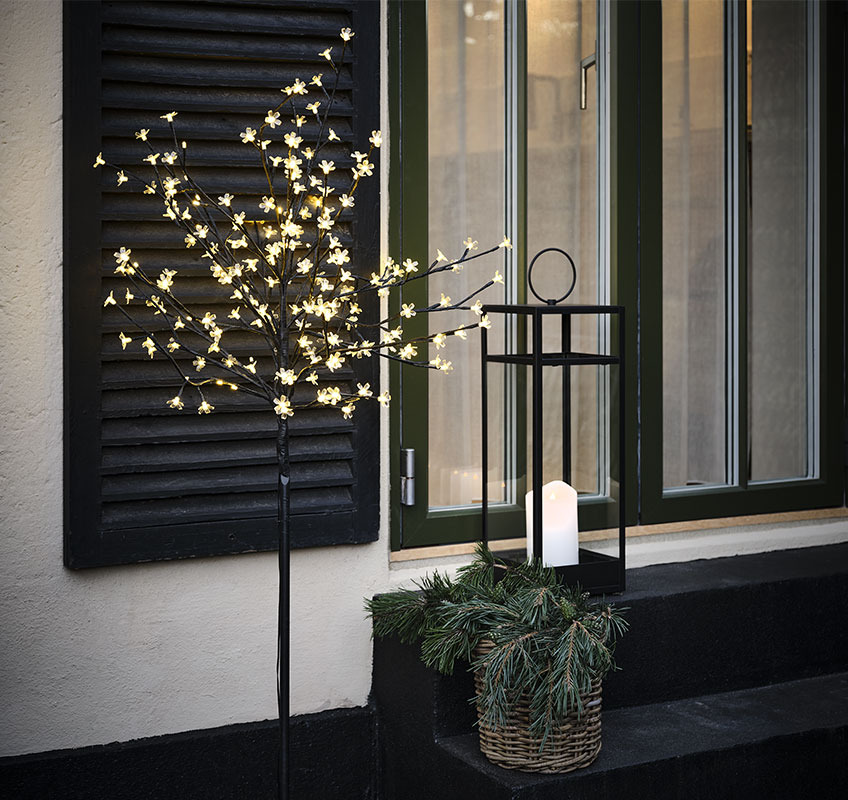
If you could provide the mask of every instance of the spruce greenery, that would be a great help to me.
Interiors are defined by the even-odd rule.
[[[573,709],[583,713],[582,696],[615,665],[613,659],[614,640],[628,628],[620,610],[606,603],[590,602],[588,594],[559,583],[554,570],[535,561],[511,564],[498,559],[481,543],[472,562],[459,570],[455,581],[435,571],[417,583],[417,590],[405,589],[377,596],[366,603],[375,636],[397,635],[404,643],[420,643],[423,663],[450,675],[459,659],[468,663],[470,670],[483,672],[483,692],[473,700],[479,704],[485,725],[495,728],[505,724],[508,714],[522,695],[530,700],[530,732],[539,737],[543,749],[549,735]],[[475,653],[478,644],[489,641],[494,645],[489,651]]]

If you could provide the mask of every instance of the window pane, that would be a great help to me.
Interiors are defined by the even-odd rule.
[[[527,239],[529,259],[544,248],[557,247],[568,251],[577,267],[577,284],[568,302],[591,304],[602,302],[598,268],[598,116],[597,67],[587,70],[587,109],[580,110],[580,60],[595,53],[597,34],[597,7],[594,0],[537,0],[527,5]],[[572,430],[571,483],[581,493],[599,493],[599,392],[603,391],[597,370],[580,368],[571,370],[571,422]],[[571,270],[564,258],[554,254],[543,256],[533,273],[534,286],[542,297],[560,297],[570,284]],[[543,413],[546,430],[562,430],[562,370],[557,369],[547,380]],[[573,319],[572,349],[596,353],[599,343],[597,320],[579,315]],[[545,480],[564,477],[560,441],[554,438],[547,440],[544,456]],[[551,319],[544,329],[544,349],[554,351],[560,347],[561,332]],[[527,302],[538,302],[530,295]]]
[[[471,2],[432,2],[428,3],[429,225],[430,259],[439,247],[449,258],[461,255],[463,240],[470,235],[484,247],[499,243],[505,233],[504,160],[505,101],[504,86],[504,4],[498,0],[475,0]],[[480,503],[482,482],[480,428],[480,370],[478,346],[450,339],[446,357],[454,363],[453,375],[432,372],[429,384],[429,506],[434,507]],[[501,264],[492,256],[466,266],[462,272],[430,279],[429,293],[431,302],[438,301],[442,292],[458,300],[486,281]],[[467,322],[467,312],[431,314],[431,333]],[[504,302],[502,287],[496,286],[486,292],[484,302]],[[502,408],[490,406],[490,419],[503,419]],[[504,437],[492,437],[491,447],[502,448]],[[490,452],[492,463],[501,464],[502,452]],[[493,404],[503,397],[503,392],[491,391]]]
[[[808,461],[810,394],[814,386],[810,372],[812,340],[808,307],[812,265],[808,256],[808,138],[806,46],[807,32],[805,5],[799,2],[748,1],[748,103],[749,183],[748,260],[749,266],[750,480],[765,480],[808,476],[815,468]]]
[[[726,296],[724,197],[725,163],[724,129],[724,21],[722,0],[666,0],[662,4],[662,63],[663,319],[663,483],[667,487],[726,483],[727,439]]]

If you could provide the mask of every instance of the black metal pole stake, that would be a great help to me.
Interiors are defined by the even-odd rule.
[[[278,767],[278,790],[279,800],[287,800],[289,796],[288,778],[289,774],[289,727],[290,683],[290,534],[289,530],[290,514],[290,465],[287,421],[281,416],[278,421],[277,450],[279,478],[278,487],[278,512],[277,516],[279,536],[278,558],[279,588],[278,598],[277,689],[280,745]]]

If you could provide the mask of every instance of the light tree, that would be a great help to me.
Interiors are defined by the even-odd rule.
[[[350,419],[361,402],[389,405],[390,395],[366,383],[357,383],[355,391],[333,378],[352,361],[377,357],[447,373],[453,365],[439,353],[451,337],[464,339],[470,329],[490,325],[477,296],[502,278],[500,273],[457,301],[443,294],[437,302],[419,308],[402,302],[397,313],[387,313],[389,295],[406,284],[445,272],[462,270],[467,263],[511,246],[506,236],[500,244],[483,250],[469,237],[459,257],[450,259],[439,250],[426,268],[411,258],[388,258],[369,273],[351,265],[351,255],[333,229],[351,215],[361,181],[372,178],[383,135],[374,129],[364,149],[334,159],[341,139],[329,124],[345,53],[354,33],[343,27],[340,52],[322,51],[331,80],[320,73],[282,88],[283,98],[255,128],[249,126],[237,135],[244,146],[254,150],[263,175],[262,202],[251,207],[234,193],[207,192],[191,174],[188,143],[179,138],[175,111],[163,114],[174,148],[156,153],[147,127],[134,133],[147,147],[145,176],[117,167],[98,154],[93,165],[114,168],[118,185],[133,184],[162,201],[165,216],[183,231],[185,246],[206,263],[221,292],[216,304],[230,308],[225,317],[203,309],[180,294],[179,270],[167,268],[150,275],[125,245],[115,251],[116,273],[127,280],[123,293],[112,289],[103,302],[122,313],[129,326],[118,334],[122,348],[141,346],[151,358],[167,358],[182,380],[176,395],[162,401],[180,411],[194,401],[199,415],[214,412],[208,389],[222,387],[262,399],[277,415],[278,512],[280,583],[278,686],[283,762],[287,748],[290,483],[289,420],[302,409],[331,406]],[[417,315],[459,310],[473,312],[466,324],[416,336],[406,334],[403,324]],[[285,768],[281,776],[281,791],[285,797]]]

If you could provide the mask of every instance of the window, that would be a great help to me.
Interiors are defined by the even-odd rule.
[[[359,45],[347,68],[335,128],[347,146],[366,139],[378,116],[378,7],[372,3],[336,2],[298,7],[283,3],[70,3],[65,6],[65,64],[66,510],[65,561],[74,567],[274,549],[276,545],[275,417],[267,408],[223,397],[213,415],[172,412],[164,403],[179,381],[167,364],[121,348],[116,337],[124,323],[102,306],[113,279],[113,250],[126,245],[147,264],[177,265],[198,303],[215,310],[204,270],[188,257],[179,233],[140,192],[116,191],[112,177],[90,167],[100,149],[139,173],[140,152],[132,134],[167,111],[176,110],[192,149],[193,162],[207,185],[250,193],[258,178],[235,136],[273,103],[281,87],[301,75],[322,71],[319,50],[336,45],[341,27],[354,27]],[[292,430],[293,490],[293,545],[299,547],[368,541],[377,539],[377,419],[371,408],[353,425],[319,410],[300,415]],[[355,262],[366,265],[376,258],[376,185],[357,197],[357,215],[345,235],[352,242]],[[346,378],[376,383],[372,363]]]
[[[504,229],[518,246],[501,264],[480,265],[484,275],[498,265],[507,276],[504,298],[523,302],[524,265],[541,248],[558,245],[573,254],[579,270],[575,302],[623,302],[629,313],[628,343],[632,380],[627,388],[628,480],[635,489],[629,524],[842,505],[844,486],[839,444],[844,386],[841,351],[843,234],[838,172],[822,166],[842,157],[838,142],[843,42],[825,35],[827,15],[839,15],[825,4],[760,0],[741,2],[669,0],[656,4],[574,0],[476,0],[470,3],[392,4],[394,152],[392,191],[397,249],[422,260],[466,237],[496,242]],[[473,346],[450,353],[459,373],[445,380],[399,373],[394,378],[404,404],[395,419],[396,444],[416,449],[418,501],[415,507],[394,507],[394,548],[479,538],[479,483],[488,478],[479,461],[478,350]],[[602,487],[604,384],[586,375],[572,381],[572,474],[581,498],[581,530],[603,526],[588,512]],[[520,388],[506,383],[500,395],[520,414]],[[575,335],[591,346],[604,332],[588,325]],[[507,430],[502,439],[503,453],[522,444]],[[516,537],[524,530],[516,507]]]

